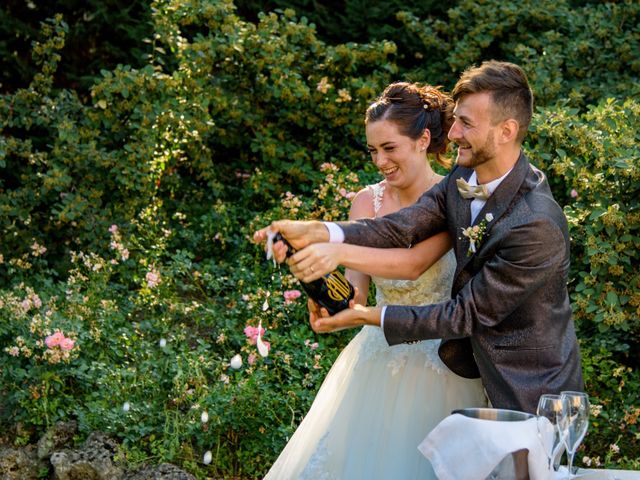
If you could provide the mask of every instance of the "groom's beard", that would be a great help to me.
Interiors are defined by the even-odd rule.
[[[469,168],[474,168],[487,162],[494,159],[495,157],[494,135],[492,130],[488,132],[483,145],[476,150],[472,149],[471,156],[463,166]],[[457,164],[461,164],[458,160]]]

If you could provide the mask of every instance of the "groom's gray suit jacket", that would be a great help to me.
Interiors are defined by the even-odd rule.
[[[384,332],[389,345],[426,339],[442,338],[441,358],[454,372],[467,376],[477,367],[493,407],[535,412],[540,394],[583,389],[579,350],[573,324],[567,288],[569,264],[569,240],[566,218],[553,197],[544,174],[532,166],[522,153],[515,166],[487,201],[474,224],[486,222],[486,230],[474,253],[469,253],[469,240],[461,231],[470,225],[470,200],[464,199],[457,192],[456,178],[470,178],[472,169],[456,167],[439,184],[423,195],[414,205],[384,217],[339,223],[344,230],[346,243],[378,247],[408,247],[446,229],[451,236],[457,261],[451,300],[428,306],[387,306],[384,321]],[[489,212],[494,219],[485,222]]]

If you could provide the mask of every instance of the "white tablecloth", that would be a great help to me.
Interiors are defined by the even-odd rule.
[[[579,480],[640,480],[640,471],[639,471],[604,469],[579,469],[576,478]]]
[[[566,465],[557,472],[549,471],[546,467],[548,463],[536,422],[537,418],[514,422],[477,419],[458,414],[453,414],[441,421],[429,434],[418,447],[419,451],[430,460],[436,474],[440,480],[484,480],[504,457],[517,450],[527,449],[529,476],[531,480],[560,480],[567,477]],[[579,469],[576,478],[580,480],[640,480],[640,471],[596,469]]]

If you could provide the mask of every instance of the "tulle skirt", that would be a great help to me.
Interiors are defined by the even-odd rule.
[[[285,480],[304,479],[315,480],[436,479],[435,475],[427,459],[417,450],[417,446],[434,427],[454,409],[458,408],[486,406],[486,400],[480,380],[465,379],[454,374],[445,367],[437,356],[438,340],[430,340],[408,345],[388,346],[382,331],[376,327],[364,327],[341,353],[326,377],[309,411],[266,476],[267,480]]]

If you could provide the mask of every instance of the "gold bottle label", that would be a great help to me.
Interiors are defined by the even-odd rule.
[[[326,278],[326,282],[328,289],[328,294],[330,298],[336,301],[341,301],[349,297],[350,292],[349,285],[343,275],[338,273],[333,273]]]

